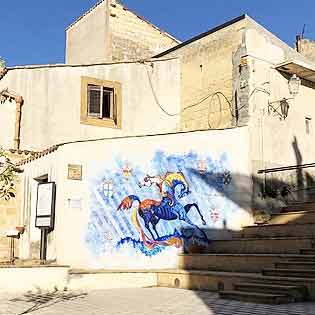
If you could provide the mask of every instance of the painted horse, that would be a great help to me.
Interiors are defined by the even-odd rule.
[[[163,177],[159,177],[160,181],[151,180],[151,179],[157,177],[150,177],[150,179],[151,185],[144,185],[147,186],[151,186],[154,182],[158,186],[162,195],[162,199],[160,201],[148,199],[141,201],[139,197],[135,195],[130,195],[123,199],[117,209],[118,210],[124,210],[131,209],[134,202],[138,202],[138,207],[137,212],[144,222],[146,228],[149,232],[154,240],[156,239],[151,229],[150,224],[155,232],[158,240],[160,238],[156,227],[160,220],[168,220],[166,221],[178,220],[185,221],[188,225],[192,226],[200,231],[206,240],[208,239],[204,231],[198,227],[195,223],[192,222],[188,216],[188,212],[194,207],[197,211],[204,226],[206,223],[200,210],[196,203],[187,204],[184,206],[177,200],[190,193],[189,191],[188,184],[183,174],[180,172],[178,173],[168,173]],[[176,194],[176,187],[180,185],[180,190],[178,194]],[[149,178],[145,178],[144,182],[149,182]]]

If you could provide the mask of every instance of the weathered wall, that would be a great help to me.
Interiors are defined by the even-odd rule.
[[[58,67],[43,67],[11,69],[0,82],[0,90],[8,87],[24,97],[24,104],[22,108],[21,133],[21,149],[38,150],[58,143],[78,140],[117,136],[162,133],[176,131],[179,127],[179,116],[169,117],[159,108],[156,98],[168,112],[175,113],[179,112],[180,86],[179,61],[174,59],[166,61],[155,61],[146,65],[138,63],[123,63],[106,65],[79,67],[62,66]],[[80,123],[81,89],[81,76],[87,76],[99,79],[117,81],[122,84],[122,129],[115,129],[85,125]],[[2,120],[4,120],[6,125],[14,124],[15,119],[11,123],[11,112],[6,117],[3,112]],[[6,133],[4,138],[0,138],[0,145],[9,145]],[[152,87],[148,78],[151,78]]]
[[[28,228],[23,237],[22,252],[27,256],[30,252],[30,244],[40,237],[34,226],[34,196],[36,189],[32,186],[33,178],[47,174],[50,180],[56,181],[57,189],[55,231],[51,233],[48,254],[48,258],[57,258],[57,263],[80,267],[103,268],[113,269],[176,268],[177,253],[182,251],[184,246],[187,251],[209,246],[208,240],[227,236],[229,231],[251,223],[250,201],[251,183],[248,150],[248,129],[245,127],[229,130],[196,132],[158,136],[114,139],[65,145],[60,147],[53,153],[25,165],[24,179],[25,199],[29,202],[23,206],[24,219]],[[82,165],[82,180],[67,180],[67,170],[68,164]],[[148,181],[143,180],[147,174],[162,182],[161,193],[157,185],[150,186]],[[155,211],[149,226],[152,233],[146,227],[143,219]],[[128,205],[131,198],[142,200],[141,209],[137,214],[139,204],[135,200],[130,210]],[[150,202],[144,199],[155,200],[155,206],[150,208]],[[196,207],[188,204],[198,204],[200,211],[199,215]],[[186,217],[185,207],[190,209]],[[156,230],[153,229],[152,222],[156,224]],[[123,206],[117,211],[123,199]],[[130,195],[138,196],[126,198]]]
[[[302,39],[298,41],[298,50],[299,52],[310,60],[314,62],[315,62],[315,40]]]
[[[245,22],[245,18],[241,20],[190,43],[167,54],[166,56],[175,56],[180,58],[181,62],[182,79],[181,84],[181,107],[182,111],[181,120],[181,128],[184,130],[209,129],[224,128],[232,126],[234,121],[233,115],[234,109],[233,102],[234,104],[233,77],[235,74],[233,68],[238,69],[240,61],[235,59],[239,56],[238,50],[243,49],[243,37]],[[211,95],[217,92],[223,93],[229,102],[221,95],[212,97]],[[247,124],[246,116],[240,124]],[[244,107],[242,111],[247,111]]]
[[[108,35],[109,37],[108,22],[108,1],[105,0],[93,8],[89,11],[73,25],[66,30],[66,64],[90,64],[110,61]]]
[[[66,64],[86,64],[99,63],[128,60],[136,60],[148,58],[179,43],[175,38],[157,28],[152,24],[141,18],[120,4],[115,0],[104,0],[97,4],[70,26],[66,31],[67,42],[66,43]]]
[[[127,9],[123,6],[115,1],[110,8],[109,26],[110,32],[110,42],[112,61],[128,60],[137,60],[151,57],[178,44],[177,40]]]
[[[13,148],[14,146],[15,129],[16,113],[16,105],[15,101],[10,102],[8,100],[1,104],[0,102],[0,126],[2,126],[2,129],[0,135],[0,146],[7,148]]]
[[[300,60],[305,61],[302,56],[288,46],[251,19],[248,19],[246,35],[246,45],[248,53],[247,59],[248,67],[250,74],[249,84],[250,88],[250,114],[251,156],[253,168],[253,173],[259,180],[263,180],[263,175],[257,176],[257,170],[262,169],[283,166],[295,165],[305,163],[314,163],[315,149],[313,145],[314,134],[315,102],[315,85],[302,79],[302,83],[298,96],[293,100],[289,100],[290,107],[288,117],[284,120],[279,120],[279,116],[268,112],[268,102],[279,101],[285,97],[289,98],[292,97],[289,92],[288,85],[288,81],[290,77],[281,73],[273,67],[287,60]],[[285,173],[280,173],[274,175],[283,184],[292,182],[292,172],[286,174],[288,178],[284,178]],[[310,134],[306,134],[305,117],[312,118]],[[272,104],[274,108],[278,108],[281,103],[277,102]],[[258,189],[256,195],[260,194],[262,190]],[[261,200],[257,200],[258,206]],[[299,175],[297,171],[295,177]]]

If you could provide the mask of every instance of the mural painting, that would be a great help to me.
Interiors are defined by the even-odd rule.
[[[200,156],[195,152],[189,152],[185,154],[168,154],[162,151],[156,151],[144,168],[141,162],[126,161],[117,157],[111,168],[102,167],[90,180],[91,200],[90,216],[87,230],[86,241],[89,249],[102,266],[112,267],[109,262],[115,257],[117,267],[117,256],[122,260],[130,257],[139,258],[137,266],[152,262],[157,258],[157,267],[165,267],[165,258],[173,256],[182,251],[189,251],[192,246],[206,247],[211,245],[211,238],[208,234],[208,229],[220,229],[225,228],[229,217],[233,221],[239,210],[237,206],[226,197],[229,191],[233,192],[233,179],[227,154],[223,153],[216,159],[210,156]],[[164,257],[162,265],[158,257]],[[172,258],[169,264],[175,264]]]

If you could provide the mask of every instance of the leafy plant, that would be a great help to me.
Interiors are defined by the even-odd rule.
[[[20,172],[20,170],[11,162],[6,153],[3,149],[0,148],[0,199],[10,200],[10,199],[15,197],[15,187],[14,182],[16,178],[16,173]]]
[[[4,59],[0,56],[0,68],[6,68],[6,63]]]

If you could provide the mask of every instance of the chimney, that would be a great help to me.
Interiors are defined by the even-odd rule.
[[[302,38],[299,36],[297,36],[296,45],[296,50],[310,60],[315,63],[315,40],[311,40]]]

